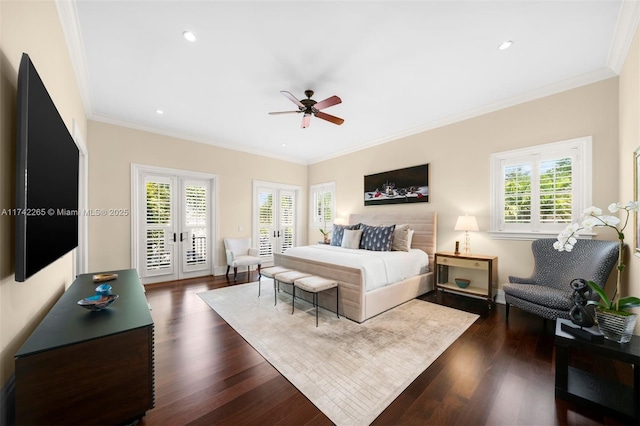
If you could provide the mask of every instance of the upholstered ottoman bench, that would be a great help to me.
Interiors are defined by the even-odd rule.
[[[310,274],[294,270],[289,270],[289,271],[276,274],[274,277],[274,291],[276,294],[276,304],[277,302],[277,294],[279,291],[279,287],[280,283],[288,284],[293,286],[295,281],[295,280],[303,278],[310,276]]]
[[[275,275],[282,273],[288,272],[292,271],[290,269],[278,266],[275,266],[263,269],[262,268],[259,278],[259,293],[258,297],[260,297],[261,278],[263,276],[274,279],[274,294],[276,289],[276,284]]]
[[[336,288],[336,314],[339,319],[338,309],[339,299],[339,290],[338,283],[334,280],[312,275],[294,280],[292,307],[292,314],[294,313],[295,303],[295,292],[296,288],[313,294],[313,304],[315,308],[316,318],[316,327],[318,327],[318,293],[332,288]]]

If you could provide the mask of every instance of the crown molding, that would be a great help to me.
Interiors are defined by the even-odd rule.
[[[100,114],[92,114],[87,117],[93,121],[117,126],[178,139],[204,144],[234,151],[241,152],[288,162],[305,165],[309,165],[307,161],[292,157],[281,156],[264,151],[237,146],[232,143],[214,142],[209,139],[184,133],[150,126]]]
[[[634,36],[640,21],[640,1],[636,0],[624,0],[621,6],[607,62],[607,66],[619,75],[623,67]]]
[[[618,76],[610,69],[605,67],[598,70],[558,82],[489,104],[470,110],[438,119],[417,127],[387,135],[373,141],[355,146],[347,150],[332,153],[328,156],[320,157],[310,160],[308,164],[313,164],[328,160],[410,136],[463,121],[521,104],[591,84]]]
[[[93,112],[93,107],[88,68],[85,59],[84,52],[84,48],[76,6],[75,0],[56,0],[55,2],[61,24],[72,64],[78,85],[79,92],[84,106],[85,114],[89,117]]]

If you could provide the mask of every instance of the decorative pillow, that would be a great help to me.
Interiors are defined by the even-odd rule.
[[[395,225],[385,226],[372,226],[361,224],[359,228],[363,231],[360,243],[360,248],[373,251],[391,251],[393,236]]]
[[[333,227],[331,241],[331,246],[336,246],[340,247],[342,244],[343,235],[345,230],[356,230],[360,228],[360,224],[350,225],[338,225],[334,224]]]
[[[412,239],[415,231],[411,229],[410,229],[408,233],[407,244],[408,249],[411,249],[412,243]]]
[[[341,247],[345,248],[354,249],[359,249],[360,242],[362,233],[362,230],[358,229],[359,230],[350,230],[346,229],[343,234],[343,238],[342,240]]]
[[[409,231],[409,224],[403,224],[401,225],[396,225],[393,236],[392,249],[394,251],[409,251],[410,246],[408,241]]]

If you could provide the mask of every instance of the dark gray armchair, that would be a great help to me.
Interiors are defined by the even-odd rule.
[[[618,259],[618,241],[590,240],[579,240],[571,252],[559,252],[552,247],[556,239],[537,239],[531,243],[535,264],[531,277],[525,278],[510,276],[509,283],[503,285],[506,303],[506,316],[508,320],[510,306],[512,305],[547,319],[569,318],[569,312],[574,305],[572,297],[573,293],[570,283],[575,277],[593,281],[604,288],[607,280]]]

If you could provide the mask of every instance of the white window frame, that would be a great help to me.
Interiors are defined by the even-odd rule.
[[[568,225],[564,223],[552,224],[541,224],[538,217],[539,195],[539,175],[537,166],[539,162],[549,158],[572,157],[572,222],[577,222],[585,209],[591,205],[592,199],[592,136],[587,136],[573,139],[491,154],[491,219],[489,235],[494,239],[530,240],[541,238],[553,238]],[[525,162],[533,163],[532,172],[532,211],[531,224],[504,224],[504,170],[506,166]]]
[[[310,204],[309,213],[309,225],[311,228],[322,229],[333,224],[336,218],[336,185],[335,180],[331,182],[328,182],[319,184],[311,185],[309,189],[309,200]],[[316,202],[315,204],[316,196],[320,193],[324,193],[329,191],[331,194],[331,210],[332,214],[331,221],[325,222],[324,215],[320,216],[316,214]]]

